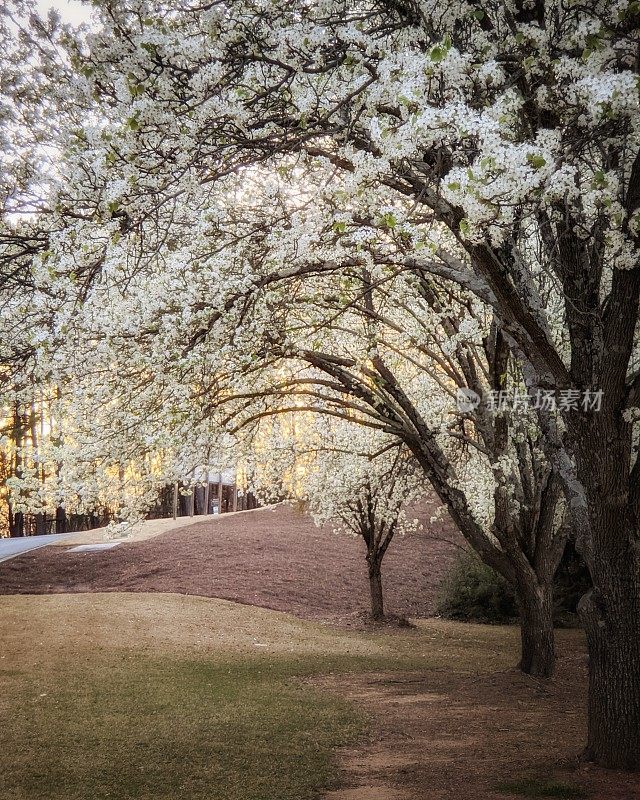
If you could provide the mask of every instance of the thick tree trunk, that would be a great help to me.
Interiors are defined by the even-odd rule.
[[[552,675],[555,665],[555,646],[553,620],[553,584],[537,584],[532,586],[518,588],[518,600],[520,612],[521,647],[521,659],[518,667],[525,673],[536,677],[547,678]]]
[[[381,566],[379,563],[375,562],[369,566],[369,577],[371,604],[371,615],[374,620],[380,620],[384,618],[384,607],[382,583]]]
[[[580,611],[587,635],[589,655],[588,745],[584,756],[602,766],[610,768],[636,770],[640,769],[640,575],[634,568],[632,558],[630,564],[619,564],[618,570],[609,579],[590,591],[580,603]]]
[[[629,475],[631,456],[631,432],[616,407],[610,413],[605,409],[574,431],[579,476],[586,490],[590,528],[583,552],[590,571],[593,587],[580,601],[579,612],[586,631],[589,655],[588,743],[585,756],[602,767],[640,770],[640,555],[638,478],[636,469]]]

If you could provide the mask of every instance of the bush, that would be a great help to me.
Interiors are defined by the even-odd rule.
[[[442,584],[436,612],[448,619],[498,624],[513,622],[519,616],[515,596],[508,582],[492,569],[483,563],[475,553],[465,552],[458,557]]]
[[[504,624],[516,621],[518,617],[518,607],[514,592],[506,580],[485,564],[472,552],[464,552],[456,561],[445,578],[440,593],[436,610],[442,617],[455,620],[497,624]],[[572,627],[578,624],[576,612],[579,599],[590,587],[591,583],[587,568],[576,552],[573,543],[569,542],[557,572],[554,590],[554,621],[557,627]]]

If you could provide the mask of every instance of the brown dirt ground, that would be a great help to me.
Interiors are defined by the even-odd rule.
[[[586,734],[586,656],[573,648],[560,662],[557,675],[552,682],[537,681],[514,671],[467,676],[452,672],[406,673],[333,677],[320,683],[357,703],[373,720],[373,734],[367,747],[342,753],[345,788],[327,793],[325,800],[499,800],[518,800],[523,794],[513,794],[504,786],[524,778],[561,783],[574,788],[577,797],[593,800],[638,800],[640,796],[640,776],[599,769],[580,760],[579,749]],[[528,796],[567,796],[534,794]]]
[[[43,594],[77,592],[167,592],[220,598],[296,614],[301,617],[348,624],[360,621],[369,607],[364,545],[360,539],[315,527],[309,517],[288,506],[216,517],[142,541],[125,542],[110,551],[73,553],[63,546],[46,547],[0,564],[0,594]],[[423,532],[395,538],[385,558],[386,600],[388,613],[418,618],[432,615],[439,586],[458,545],[453,526],[446,521],[433,526],[428,521],[435,508],[428,506],[417,512],[424,524]]]

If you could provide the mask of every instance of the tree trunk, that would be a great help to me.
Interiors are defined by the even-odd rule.
[[[30,422],[31,439],[32,457],[34,461],[34,465],[37,475],[39,474],[43,488],[45,483],[45,474],[44,465],[39,463],[39,456],[42,443],[39,434],[38,427],[42,428],[42,407],[40,410],[40,426],[38,426],[38,414],[35,399],[32,402],[29,422]],[[42,512],[35,513],[35,535],[46,535],[46,515]]]
[[[371,604],[371,615],[373,620],[380,620],[384,618],[384,608],[381,569],[381,564],[375,561],[369,565],[369,577]]]
[[[608,581],[593,589],[580,602],[580,613],[586,630],[589,654],[588,741],[585,757],[606,768],[636,770],[640,769],[640,577],[633,568],[634,559],[630,559],[631,564],[620,564],[617,571],[611,574]]]
[[[534,584],[536,585],[519,588],[517,593],[520,613],[521,647],[521,659],[518,667],[525,673],[540,678],[547,678],[552,675],[555,664],[555,648],[553,618],[553,584]]]
[[[65,508],[59,505],[56,509],[55,532],[58,533],[63,533],[67,531],[67,518]]]
[[[640,541],[639,532],[640,506],[638,468],[634,467],[630,480],[631,432],[616,408],[610,413],[604,410],[574,432],[579,476],[586,490],[590,529],[584,552],[594,586],[580,601],[579,612],[587,637],[589,661],[588,740],[585,757],[606,768],[640,769]]]
[[[9,505],[9,523],[10,537],[15,538],[24,536],[24,516],[23,512],[18,512],[14,513]]]

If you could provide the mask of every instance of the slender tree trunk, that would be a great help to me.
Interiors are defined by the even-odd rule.
[[[520,614],[521,648],[521,659],[518,667],[525,673],[540,678],[547,678],[552,675],[555,665],[555,642],[553,620],[553,584],[535,584],[530,586],[520,587],[517,592]]]
[[[61,506],[56,507],[55,524],[55,529],[56,533],[63,533],[67,531],[67,518],[65,509]]]
[[[41,479],[43,486],[45,481],[44,470],[44,465],[39,463],[39,456],[42,443],[38,431],[38,414],[35,398],[32,403],[29,418],[32,457],[34,466]],[[46,515],[42,512],[35,513],[35,535],[41,535],[46,534]],[[40,429],[42,426],[42,412],[40,412]]]
[[[371,615],[373,620],[380,620],[384,618],[384,607],[382,583],[381,566],[380,561],[374,558],[368,559],[369,563],[369,579],[371,603]]]
[[[24,528],[24,514],[21,512],[13,512],[10,505],[9,510],[9,520],[10,536],[13,538],[18,537],[22,537],[25,535]]]
[[[14,409],[13,430],[13,436],[15,447],[13,475],[21,479],[23,470],[23,458],[21,449],[23,445],[24,418],[20,415],[17,402]],[[10,535],[13,537],[22,537],[25,535],[24,522],[24,516],[23,512],[17,512],[13,513],[10,505]]]

